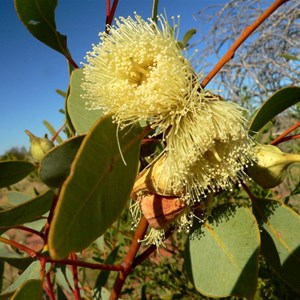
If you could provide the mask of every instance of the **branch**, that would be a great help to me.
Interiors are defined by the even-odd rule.
[[[118,299],[122,288],[127,277],[133,269],[133,265],[134,259],[141,245],[139,241],[143,239],[146,233],[148,226],[148,222],[144,216],[142,216],[139,224],[134,236],[132,243],[128,252],[126,256],[121,264],[122,270],[120,271],[116,280],[110,296],[109,300],[114,300]]]
[[[4,228],[10,228],[17,229],[32,233],[33,234],[37,235],[42,238],[44,238],[44,233],[38,231],[28,227],[20,225],[16,226],[12,226],[6,227]],[[0,228],[2,228],[1,226]]]
[[[124,268],[120,265],[112,265],[96,263],[91,263],[83,261],[81,261],[69,259],[58,260],[54,260],[49,257],[45,257],[43,256],[37,255],[37,258],[40,259],[44,258],[47,262],[65,265],[69,265],[83,267],[93,269],[103,270],[116,271],[120,271]]]
[[[81,299],[80,294],[79,284],[78,277],[77,266],[73,265],[71,265],[72,274],[73,274],[74,289],[73,294],[76,300],[80,300]],[[77,257],[75,253],[71,253],[70,256],[74,261],[77,261]]]
[[[294,135],[294,136],[287,137],[288,134],[295,130],[299,127],[300,127],[300,122],[297,123],[286,130],[284,132],[271,142],[271,145],[276,145],[283,142],[294,138],[298,138],[298,135]]]
[[[60,192],[60,190],[58,193],[54,195],[50,210],[47,220],[47,224],[46,224],[44,232],[44,245],[47,245],[48,241],[48,238],[50,226],[54,213],[55,208],[57,204],[58,199]]]
[[[106,31],[108,34],[109,28],[108,30],[108,25],[111,26],[115,13],[118,4],[118,0],[114,0],[111,10],[110,7],[110,0],[106,0]]]
[[[204,88],[211,80],[221,69],[229,60],[233,58],[236,51],[243,43],[259,26],[261,24],[275,11],[282,5],[288,1],[289,0],[277,0],[266,10],[264,11],[252,25],[246,27],[244,30],[234,43],[220,60],[210,72],[204,79],[200,85]]]
[[[33,258],[35,258],[37,257],[37,253],[34,250],[12,240],[10,240],[0,236],[0,242],[7,244],[13,247],[25,252],[30,256]]]

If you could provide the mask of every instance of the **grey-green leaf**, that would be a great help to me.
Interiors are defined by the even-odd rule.
[[[9,299],[10,296],[26,282],[29,280],[36,279],[37,281],[40,277],[40,262],[38,261],[34,261],[18,278],[18,279],[3,292],[2,292],[0,296],[0,300],[4,300]],[[51,265],[50,263],[46,263],[45,270],[46,273],[50,271]]]
[[[14,206],[8,209],[0,211],[0,227],[14,226],[23,224],[31,221],[41,216],[49,210],[54,196],[54,192],[50,190],[43,194],[28,201],[24,202],[19,205]]]
[[[28,256],[25,256],[19,253],[14,249],[6,244],[2,243],[0,243],[0,261],[5,262],[19,269],[24,270],[33,262],[33,258]]]
[[[257,284],[258,266],[258,259],[260,243],[259,230],[254,217],[249,208],[241,207],[225,204],[213,210],[211,218],[202,225],[198,225],[190,234],[186,245],[184,262],[187,275],[190,280],[201,294],[211,297],[219,297],[236,296],[245,297],[249,299],[255,294]]]
[[[42,299],[42,281],[37,279],[32,279],[23,283],[16,291],[11,298],[11,300],[37,300]]]
[[[29,162],[25,161],[1,161],[0,164],[0,188],[6,187],[15,183],[16,183],[25,177],[33,171],[36,167],[35,165]]]
[[[300,87],[286,87],[274,93],[257,111],[253,117],[249,125],[249,134],[252,135],[259,131],[261,129],[270,121],[280,113],[300,101]]]
[[[72,72],[70,82],[70,93],[67,99],[67,110],[72,123],[76,131],[80,134],[84,134],[88,132],[98,119],[99,120],[103,115],[103,111],[99,109],[97,110],[92,110],[87,108],[86,100],[82,98],[84,92],[81,86],[83,78],[83,69],[77,69]]]
[[[46,154],[41,162],[39,169],[39,175],[42,181],[49,186],[54,187],[59,187],[65,180],[69,176],[72,163],[83,140],[85,136],[77,136],[72,138],[53,148]]]
[[[253,202],[255,215],[262,229],[262,253],[276,273],[293,288],[299,292],[300,292],[300,241],[299,237],[300,229],[300,216],[290,208],[279,201],[268,199],[258,199]]]
[[[103,117],[92,129],[84,140],[77,154],[74,162],[71,168],[71,174],[63,185],[50,229],[48,242],[50,254],[54,259],[61,259],[67,256],[71,251],[80,251],[84,249],[98,237],[103,234],[106,230],[120,215],[129,197],[137,173],[140,143],[144,135],[140,128],[136,127],[125,128],[124,130],[118,131],[117,125],[112,123],[111,117]],[[116,135],[118,135],[120,150],[119,149]],[[121,152],[124,157],[126,166],[122,159]]]
[[[20,19],[24,25],[34,37],[53,49],[63,54],[64,56],[69,57],[69,52],[67,48],[66,36],[61,34],[56,30],[55,15],[55,11],[57,4],[57,0],[14,0],[15,8]]]

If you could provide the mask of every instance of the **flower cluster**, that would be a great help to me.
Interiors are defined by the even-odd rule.
[[[162,133],[166,146],[162,155],[149,169],[143,183],[150,180],[152,189],[146,185],[141,189],[134,187],[136,203],[132,208],[133,214],[138,215],[136,208],[142,213],[141,202],[150,195],[173,196],[181,199],[187,205],[176,218],[180,228],[185,228],[191,226],[191,207],[209,194],[224,189],[230,189],[234,183],[241,182],[247,176],[243,171],[252,161],[252,143],[245,128],[244,110],[236,104],[224,101],[201,87],[198,77],[179,47],[176,38],[178,26],[174,21],[172,29],[164,17],[158,17],[158,25],[150,19],[144,20],[136,14],[134,18],[121,18],[116,21],[116,25],[109,28],[109,33],[100,33],[101,44],[93,46],[93,50],[87,53],[87,62],[84,66],[85,80],[83,84],[86,99],[91,108],[102,108],[105,113],[113,115],[114,120],[121,128],[141,120],[147,120],[157,135]],[[162,228],[154,228],[154,239],[148,238],[147,241],[160,245],[163,240],[164,225]]]

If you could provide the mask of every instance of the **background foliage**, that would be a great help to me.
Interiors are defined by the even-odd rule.
[[[142,245],[139,254],[128,264],[128,254],[140,246],[136,236],[145,233],[139,227],[134,234],[131,228],[128,198],[140,166],[139,159],[145,163],[149,154],[159,150],[144,147],[140,153],[140,144],[150,131],[141,124],[118,133],[118,145],[116,137],[116,127],[109,116],[102,117],[101,113],[87,110],[80,101],[82,76],[67,47],[66,37],[57,31],[55,20],[56,1],[35,1],[15,0],[15,6],[21,20],[32,35],[67,58],[70,72],[70,85],[67,93],[61,93],[65,98],[66,125],[64,129],[67,137],[48,152],[39,164],[23,150],[13,149],[2,157],[0,164],[0,186],[6,187],[4,200],[0,201],[0,245],[1,299],[39,299],[46,294],[51,299],[85,298],[92,299],[109,299],[111,290],[115,290],[121,274],[128,277],[120,296],[125,299],[206,299],[222,297],[228,299],[299,299],[300,244],[297,236],[300,228],[299,207],[299,167],[294,167],[283,184],[271,190],[263,189],[253,182],[243,189],[237,188],[230,192],[223,192],[216,196],[214,209],[205,213],[205,222],[196,222],[189,235],[174,233],[172,227],[166,235],[171,236],[159,253],[155,252],[155,247]],[[296,86],[280,88],[299,81],[299,68],[295,51],[298,46],[299,16],[293,14],[297,6],[294,0],[281,8],[288,10],[290,28],[282,19],[287,16],[281,10],[269,20],[275,26],[262,26],[260,35],[253,38],[261,47],[270,48],[270,40],[264,30],[277,36],[271,44],[285,42],[285,53],[274,54],[278,59],[278,69],[264,77],[259,72],[253,82],[260,82],[257,86],[240,74],[250,70],[260,70],[262,56],[253,55],[261,52],[260,47],[248,46],[245,56],[238,57],[240,66],[227,64],[220,74],[222,81],[230,85],[229,95],[237,94],[243,103],[249,103],[255,111],[249,126],[249,132],[258,143],[270,143],[277,135],[294,124],[300,99],[300,88]],[[217,53],[227,35],[233,33],[221,24],[212,27],[211,41]],[[237,22],[232,0],[222,10],[217,21]],[[254,2],[238,5],[251,22],[254,13],[246,10],[253,8]],[[299,151],[296,137],[283,145],[288,150]],[[285,76],[276,81],[279,71],[286,72],[286,62],[293,71],[289,76],[291,83]],[[278,114],[290,116],[290,124],[276,121]],[[236,23],[235,32],[240,32],[245,23]],[[29,194],[24,193],[21,179],[25,180]],[[255,106],[253,100],[261,98],[263,105]],[[282,31],[288,36],[288,40],[279,35]],[[297,138],[298,126],[292,131]],[[23,271],[18,277],[14,269]],[[195,211],[202,218],[204,211]],[[29,241],[34,235],[36,244]],[[216,35],[216,27],[223,30]],[[189,32],[183,44],[188,43]],[[259,61],[247,61],[258,57]],[[51,124],[45,123],[46,127],[51,129]],[[270,92],[275,92],[269,97],[265,96]],[[220,42],[219,33],[224,39]]]

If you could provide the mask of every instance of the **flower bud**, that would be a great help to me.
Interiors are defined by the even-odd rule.
[[[186,206],[186,203],[180,199],[176,197],[165,197],[155,194],[150,194],[144,196],[141,200],[141,209],[144,215],[148,222],[153,228],[158,229],[166,228],[170,224],[175,220],[183,213]]]
[[[131,198],[135,199],[137,194],[141,192],[148,193],[157,194],[163,196],[181,196],[181,193],[174,193],[169,178],[167,171],[164,164],[165,160],[165,156],[162,156],[147,169],[141,173],[141,175],[136,181],[132,191]]]
[[[278,185],[283,181],[286,174],[286,171],[289,165],[296,162],[300,162],[300,154],[295,154],[285,153],[275,146],[271,145],[256,145],[254,155],[256,157],[256,161],[253,166],[249,167],[247,170],[247,174],[257,183],[264,188],[272,188]]]
[[[31,145],[30,148],[31,153],[32,157],[38,161],[41,161],[46,153],[52,148],[54,147],[54,145],[47,137],[43,138],[40,138],[31,133],[30,131],[26,130],[25,129],[25,133],[29,136]]]

